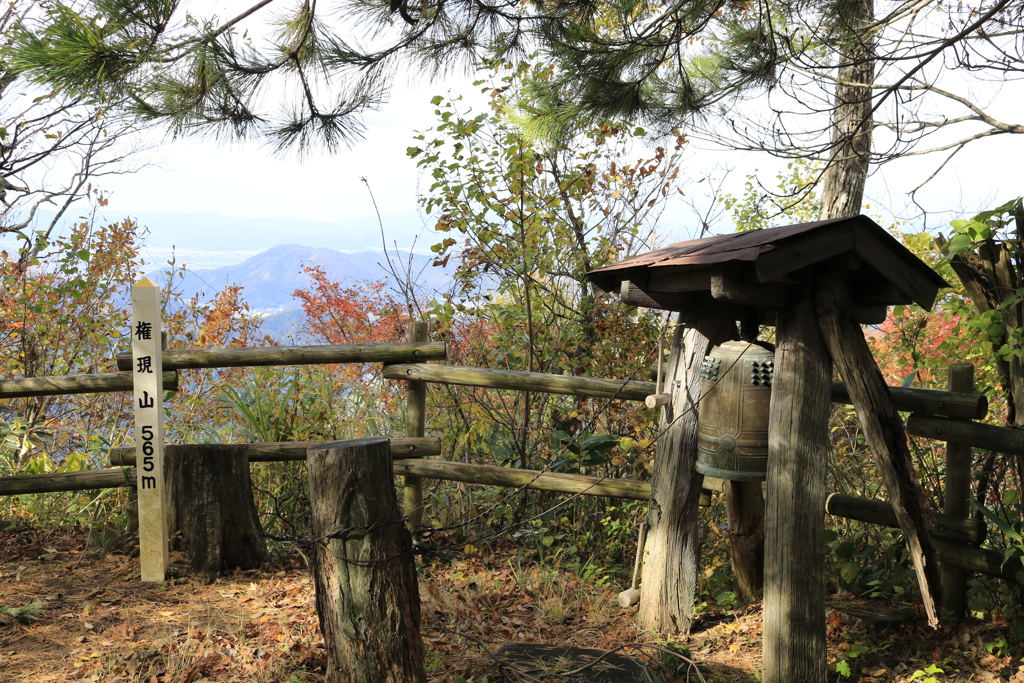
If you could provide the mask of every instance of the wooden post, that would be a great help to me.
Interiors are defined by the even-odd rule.
[[[190,557],[195,574],[206,583],[212,583],[224,569],[252,569],[260,567],[267,558],[268,553],[253,496],[248,459],[245,451],[233,446],[208,444],[179,447],[168,451],[166,465],[170,503],[169,528],[181,533],[177,545]]]
[[[142,581],[161,582],[165,580],[169,562],[165,483],[163,468],[163,400],[160,291],[148,278],[144,278],[132,287],[132,307],[131,334],[132,342],[136,439],[140,559]]]
[[[424,647],[420,632],[420,602],[410,534],[403,524],[394,488],[388,442],[386,438],[367,438],[310,448],[307,459],[314,538],[318,539],[313,555],[316,604],[327,653],[326,683],[424,683]]]
[[[850,315],[850,296],[839,272],[832,271],[820,275],[816,302],[822,333],[850,394],[880,474],[886,486],[892,506],[904,535],[919,583],[923,604],[931,627],[937,627],[941,582],[934,548],[926,530],[932,522],[931,514],[913,467],[903,423],[889,397],[888,390],[859,326]]]
[[[733,571],[739,592],[744,599],[754,599],[763,588],[764,582],[764,498],[761,483],[756,481],[727,481],[725,485],[727,515],[729,528],[730,548]]]
[[[704,357],[714,345],[729,339],[735,328],[732,317],[717,303],[710,300],[691,309],[693,327],[677,326],[671,349],[666,378],[666,390],[674,400],[663,409],[660,422],[648,517],[649,526],[643,567],[642,595],[636,620],[641,629],[657,633],[672,634],[688,633],[691,625],[699,559],[699,503],[703,478],[695,469],[697,446],[697,405],[699,401],[701,381],[699,370]]]
[[[971,463],[972,455],[970,446],[946,442],[946,469],[944,487],[944,514],[967,518],[970,510]],[[966,614],[966,588],[967,572],[947,562],[942,563],[943,609],[955,620],[962,621]],[[969,363],[950,363],[948,366],[947,389],[952,392],[974,392],[974,366]]]
[[[826,683],[826,640],[824,558],[824,515],[831,362],[819,331],[813,303],[813,281],[803,287],[803,296],[791,309],[779,312],[776,331],[775,370],[770,411],[769,444],[765,522],[764,609],[762,680],[766,683]]]
[[[406,427],[406,437],[423,437],[425,433],[426,382],[409,380],[407,384]],[[404,510],[409,519],[408,525],[411,530],[415,530],[422,522],[423,512],[423,478],[416,476],[405,476],[404,481]],[[426,342],[428,338],[428,324],[422,321],[410,322],[409,337],[410,342]]]

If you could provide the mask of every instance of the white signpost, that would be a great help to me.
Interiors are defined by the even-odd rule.
[[[133,361],[135,430],[137,462],[136,468],[137,480],[141,577],[142,581],[163,582],[167,577],[169,542],[165,510],[165,485],[163,473],[163,405],[160,290],[146,277],[132,287],[132,315],[131,326]]]

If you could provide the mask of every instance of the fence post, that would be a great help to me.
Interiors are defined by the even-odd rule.
[[[393,483],[392,465],[387,438],[366,438],[311,447],[308,451],[309,484],[314,538],[313,565],[317,610],[327,653],[326,683],[425,683],[424,647],[420,631],[420,602],[410,534],[403,526]]]
[[[946,442],[946,469],[944,485],[944,513],[967,518],[970,512],[971,458],[972,452],[969,445]],[[948,562],[942,562],[943,609],[955,620],[960,621],[966,616],[966,587],[967,571]],[[948,367],[947,384],[947,391],[967,393],[974,391],[974,365],[969,363],[950,363]]]
[[[425,431],[426,382],[410,380],[407,383],[406,423],[406,437],[424,437]],[[408,525],[411,531],[422,523],[423,511],[423,478],[416,476],[404,476],[404,511],[409,520]],[[410,342],[428,342],[428,323],[423,321],[410,322],[409,337]]]

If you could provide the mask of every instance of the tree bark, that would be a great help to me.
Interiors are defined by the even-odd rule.
[[[910,556],[916,571],[924,605],[931,626],[938,626],[937,606],[940,602],[941,584],[934,548],[926,530],[934,522],[914,470],[902,421],[888,397],[887,387],[864,338],[861,328],[849,315],[850,299],[844,282],[838,271],[820,275],[817,296],[817,306],[823,335],[852,398],[870,448],[909,547]]]
[[[764,580],[764,498],[760,481],[726,481],[726,502],[733,571],[739,592],[744,599],[754,599],[763,588]]]
[[[388,440],[384,438],[366,438],[309,449],[308,462],[314,537],[318,539],[313,556],[316,603],[327,652],[326,683],[424,683],[424,647],[420,632],[420,603],[410,535],[400,512],[393,479]]]
[[[762,680],[766,683],[826,683],[825,581],[824,576],[824,515],[831,361],[820,334],[814,310],[812,283],[804,287],[803,298],[791,309],[780,313],[776,329],[775,370],[770,411],[767,492],[765,511],[765,570]]]
[[[971,512],[970,499],[972,452],[971,447],[960,444],[946,443],[946,471],[944,485],[944,513],[966,519]],[[943,562],[942,573],[943,599],[943,609],[954,621],[961,621],[965,618],[967,609],[967,572],[947,562]],[[970,363],[949,363],[948,368],[947,388],[951,391],[969,392],[974,390],[974,366]]]
[[[846,34],[840,51],[835,100],[831,123],[832,143],[823,180],[820,214],[822,220],[854,216],[861,213],[866,177],[869,169],[872,137],[872,89],[875,67],[875,40],[861,30],[874,20],[874,0],[855,0],[846,18],[847,26],[840,29]]]
[[[713,346],[730,338],[735,329],[733,318],[723,313],[721,305],[709,300],[691,311],[693,327],[677,326],[668,364],[665,384],[674,401],[663,409],[655,458],[648,518],[649,527],[643,571],[642,596],[637,617],[640,628],[656,633],[671,634],[686,634],[691,626],[699,558],[698,509],[703,477],[695,469],[697,446],[697,406],[700,394],[700,363]]]
[[[253,497],[248,460],[244,453],[227,446],[203,445],[176,449],[167,453],[165,462],[168,497],[172,508],[168,529],[181,531],[177,546],[190,556],[196,576],[211,584],[224,569],[251,569],[260,567],[267,558],[267,550]]]
[[[426,411],[426,382],[408,381],[407,388],[405,437],[414,438],[423,437],[425,433]],[[404,510],[409,518],[408,527],[414,531],[422,523],[423,513],[423,479],[417,476],[407,475],[404,479]],[[410,322],[409,334],[410,342],[428,342],[428,323],[423,321]]]

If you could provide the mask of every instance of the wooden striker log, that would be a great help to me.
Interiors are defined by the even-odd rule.
[[[236,448],[218,445],[200,445],[189,447],[181,447],[166,454],[165,470],[168,483],[169,500],[174,501],[169,529],[181,531],[178,547],[190,556],[196,575],[210,584],[218,577],[223,569],[252,569],[261,566],[267,557],[267,549],[253,499],[248,460],[245,453]]]
[[[327,651],[326,683],[404,683],[425,681],[424,648],[420,632],[420,603],[410,535],[399,509],[392,478],[392,466],[387,438],[367,438],[312,447],[307,457],[314,538],[320,539],[314,550],[313,561],[317,609]]]

